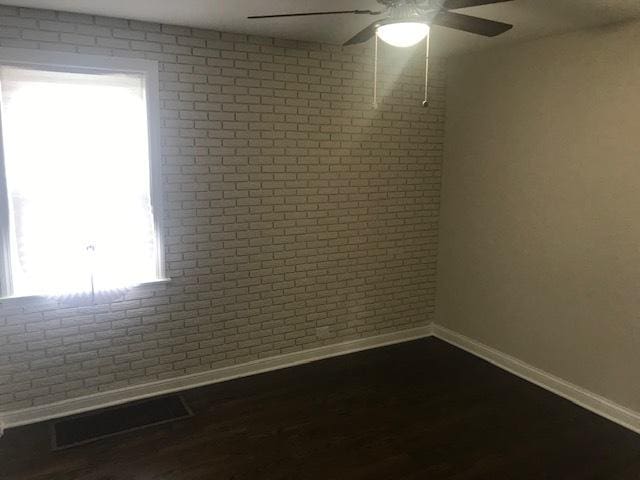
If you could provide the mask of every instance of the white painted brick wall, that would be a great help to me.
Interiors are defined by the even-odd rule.
[[[49,11],[0,7],[0,46],[146,58],[160,61],[164,204],[167,273],[173,280],[167,285],[139,287],[114,300],[84,307],[48,299],[9,301],[0,304],[0,411],[8,411],[141,383],[188,374],[303,349],[420,326],[430,321],[433,312],[444,110],[444,69],[441,61],[433,61],[430,109],[422,109],[423,67],[419,57],[400,70],[403,60],[388,62],[397,51],[385,50],[380,94],[384,99],[377,110],[371,109],[372,61],[369,47],[339,47]]]

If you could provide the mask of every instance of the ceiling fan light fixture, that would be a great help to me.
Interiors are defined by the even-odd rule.
[[[385,24],[376,28],[376,33],[379,38],[386,43],[396,47],[404,48],[413,46],[417,44],[425,38],[429,34],[430,28],[429,24],[418,22],[408,22],[400,22]]]

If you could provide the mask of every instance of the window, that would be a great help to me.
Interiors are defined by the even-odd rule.
[[[6,51],[0,50],[0,114],[3,161],[0,170],[0,226],[2,230],[1,262],[3,267],[2,296],[61,295],[117,289],[162,278],[158,217],[153,196],[157,193],[157,182],[152,182],[153,158],[157,154],[151,120],[155,117],[157,97],[157,66],[152,62],[36,52]],[[35,55],[43,62],[28,60]]]

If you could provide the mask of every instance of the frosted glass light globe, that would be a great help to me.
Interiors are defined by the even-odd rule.
[[[429,34],[430,28],[428,24],[416,22],[401,22],[382,25],[377,28],[376,32],[378,37],[384,42],[396,47],[410,47],[420,42]]]

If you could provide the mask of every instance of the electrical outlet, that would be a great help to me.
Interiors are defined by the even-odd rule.
[[[316,328],[316,335],[318,338],[325,339],[331,336],[331,327],[329,326],[322,326]]]

